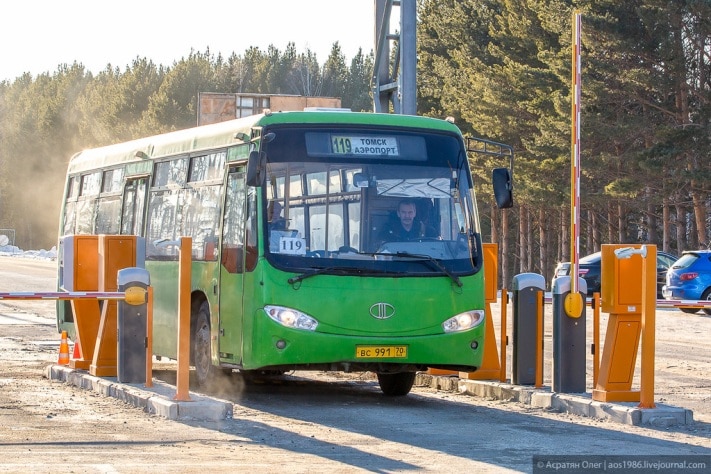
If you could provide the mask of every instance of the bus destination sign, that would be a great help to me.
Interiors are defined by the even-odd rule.
[[[332,135],[331,140],[332,152],[335,154],[352,155],[367,156],[399,156],[399,149],[396,137],[376,136],[354,136]]]

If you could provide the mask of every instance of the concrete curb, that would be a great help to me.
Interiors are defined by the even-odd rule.
[[[155,380],[152,387],[146,387],[142,384],[129,384],[119,383],[116,378],[92,376],[85,371],[57,365],[51,365],[46,368],[45,377],[51,380],[60,381],[87,390],[91,390],[107,397],[116,398],[136,407],[143,409],[145,412],[173,420],[217,421],[231,418],[233,413],[233,404],[228,401],[189,393],[190,401],[180,401],[172,400],[176,392],[176,387]]]
[[[440,376],[418,373],[414,385],[428,387],[443,391],[455,392],[490,399],[506,400],[544,409],[585,417],[602,419],[635,426],[644,425],[662,428],[693,424],[693,412],[688,409],[659,404],[654,409],[644,409],[637,407],[635,402],[624,402],[614,403],[593,401],[591,393],[567,394],[550,392],[550,388],[536,388],[493,381],[484,381],[461,379],[455,376]],[[217,421],[232,418],[233,404],[228,401],[189,393],[191,401],[173,401],[177,388],[164,382],[154,381],[153,387],[146,387],[142,384],[132,384],[118,383],[117,378],[92,376],[85,371],[57,365],[51,365],[46,368],[45,378],[63,382],[87,390],[91,390],[104,396],[116,398],[150,413],[173,420]]]
[[[654,409],[639,408],[636,402],[619,402],[615,403],[593,401],[591,393],[564,394],[551,392],[549,388],[537,388],[513,385],[500,382],[459,379],[458,377],[437,376],[426,374],[417,374],[415,385],[429,387],[446,391],[454,391],[484,398],[513,401],[540,408],[592,418],[597,418],[630,425],[644,425],[656,427],[668,427],[680,425],[688,425],[693,423],[693,411],[658,403]]]

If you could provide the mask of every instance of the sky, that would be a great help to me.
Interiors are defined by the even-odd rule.
[[[374,0],[200,0],[193,2],[170,0],[123,0],[119,2],[91,0],[9,0],[0,3],[0,14],[3,20],[0,29],[0,81],[11,81],[27,72],[33,75],[55,72],[61,64],[81,63],[92,73],[99,73],[109,64],[124,70],[138,57],[150,59],[157,65],[169,66],[194,51],[203,52],[208,48],[216,56],[219,52],[226,58],[233,52],[241,56],[252,45],[265,52],[270,43],[283,52],[290,41],[295,43],[297,53],[305,52],[307,48],[315,53],[320,64],[326,61],[334,42],[338,41],[348,62],[361,47],[365,55],[374,49]]]

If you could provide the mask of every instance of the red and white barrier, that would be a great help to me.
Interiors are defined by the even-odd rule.
[[[123,292],[10,292],[8,293],[0,293],[0,300],[63,300],[86,299],[111,300],[123,300],[127,295]]]
[[[711,300],[674,300],[658,299],[656,302],[656,308],[688,308],[711,309]],[[552,304],[552,297],[547,293],[544,299],[544,304]],[[586,297],[586,305],[591,307],[593,299],[590,297]]]
[[[711,308],[711,300],[657,300],[657,307],[678,308],[698,308],[700,309]]]

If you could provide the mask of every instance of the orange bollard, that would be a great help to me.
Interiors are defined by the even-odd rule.
[[[477,371],[472,373],[460,372],[459,377],[464,379],[491,380],[495,380],[500,377],[501,369],[499,354],[498,355],[491,305],[497,300],[498,274],[498,244],[483,244],[484,254],[484,264],[485,274],[484,278],[485,286],[485,343],[483,349],[483,356],[481,365]]]
[[[61,340],[59,349],[58,364],[61,365],[69,365],[69,350],[67,332],[62,330],[61,336]]]
[[[182,401],[191,401],[189,393],[189,381],[190,331],[190,299],[191,277],[192,247],[192,237],[181,237],[179,258],[178,321],[177,346],[178,350],[178,365],[176,377],[176,394],[173,400]]]
[[[544,300],[544,291],[537,291],[537,308],[536,312],[537,316],[536,331],[537,331],[536,342],[536,357],[538,362],[535,373],[535,387],[540,389],[543,385],[543,333],[544,335],[543,326],[543,320],[544,312],[543,314]]]
[[[149,285],[147,289],[147,321],[146,354],[146,380],[145,387],[152,387],[152,361],[153,355],[152,344],[153,322],[153,288]]]
[[[502,382],[506,382],[506,374],[507,368],[506,364],[507,362],[506,347],[508,343],[507,326],[507,307],[509,299],[508,295],[508,291],[506,288],[502,288],[501,293],[500,334],[500,343],[501,353],[499,381]]]

